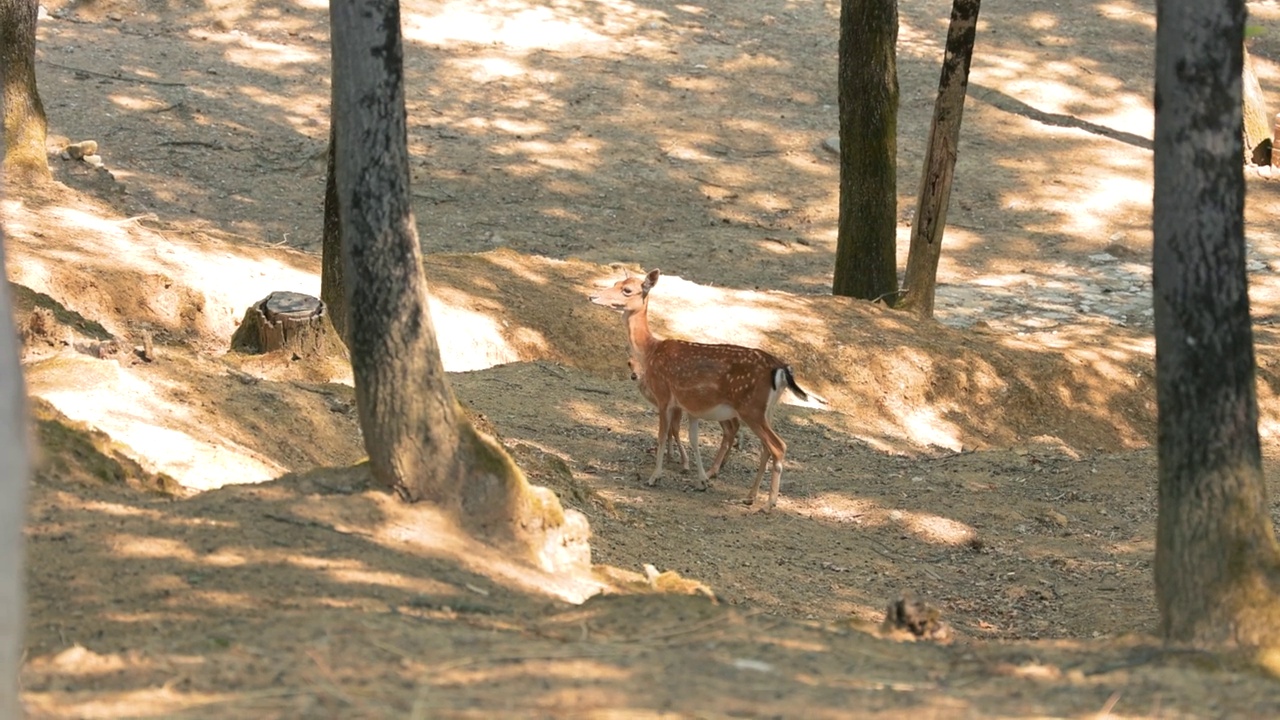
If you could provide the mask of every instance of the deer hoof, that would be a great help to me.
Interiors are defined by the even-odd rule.
[[[657,475],[649,477],[645,482],[645,484],[650,487],[656,486],[658,479],[659,479]]]
[[[706,492],[710,487],[711,484],[708,478],[703,478],[698,482],[694,484],[695,489],[702,492]]]

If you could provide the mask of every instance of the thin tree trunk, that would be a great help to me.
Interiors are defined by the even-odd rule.
[[[6,68],[2,89],[4,104],[3,124],[7,151],[2,167],[13,182],[38,182],[51,178],[45,150],[47,131],[46,115],[36,86],[35,59],[38,0],[0,0],[0,65]]]
[[[460,409],[445,375],[427,303],[427,288],[411,204],[399,0],[336,0],[330,4],[333,72],[332,115],[336,182],[348,316],[348,331],[358,410],[373,477],[411,501],[429,500],[463,523],[471,531],[488,539],[518,544],[545,568],[589,565],[586,520],[580,513],[563,511],[555,495],[545,488],[531,487],[518,467],[493,439],[478,433]]]
[[[322,245],[322,267],[320,299],[327,306],[331,322],[342,341],[350,347],[348,336],[348,313],[343,272],[342,235],[335,175],[335,131],[331,122],[327,153],[325,194],[323,208]]]
[[[896,189],[896,125],[899,95],[896,67],[898,20],[896,0],[842,0],[839,45],[840,187],[838,235],[833,294],[873,300],[882,298],[891,305],[897,300],[896,247],[897,206]]]
[[[26,430],[25,393],[8,284],[0,272],[0,718],[21,718],[18,677],[23,653],[24,593],[23,531],[26,515],[26,495],[30,469],[28,434]],[[4,234],[0,226],[0,271],[4,268]],[[0,162],[5,158],[5,144],[0,133]],[[0,61],[0,85],[7,66]],[[4,109],[4,99],[0,96],[0,116]],[[0,188],[5,184],[0,177]]]
[[[1243,227],[1245,188],[1241,158],[1243,32],[1245,16],[1244,1],[1159,0],[1157,7],[1154,228],[1154,265],[1159,474],[1159,499],[1155,575],[1162,633],[1168,640],[1204,646],[1225,645],[1277,648],[1280,640],[1280,554],[1274,537],[1262,472]]]
[[[950,21],[946,48],[923,173],[917,203],[904,281],[904,298],[898,307],[924,317],[932,317],[935,303],[936,278],[953,179],[970,67],[981,0],[954,0]]]

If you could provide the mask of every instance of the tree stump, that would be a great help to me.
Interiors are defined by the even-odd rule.
[[[242,352],[264,354],[289,350],[296,359],[318,356],[343,355],[345,350],[333,327],[325,304],[315,297],[297,292],[276,291],[249,307],[240,325],[231,338],[231,349]]]

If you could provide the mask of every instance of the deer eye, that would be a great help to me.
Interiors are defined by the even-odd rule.
[[[634,294],[632,290],[628,288],[624,288],[621,292],[625,295],[629,295]]]

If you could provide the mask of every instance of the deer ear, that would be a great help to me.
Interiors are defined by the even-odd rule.
[[[657,284],[660,274],[660,270],[656,269],[652,269],[646,276],[641,289],[647,294],[652,287]]]

